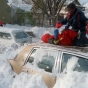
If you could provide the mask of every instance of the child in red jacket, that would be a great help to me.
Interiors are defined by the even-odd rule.
[[[54,29],[54,35],[52,35],[48,34],[48,33],[42,36],[42,41],[46,43],[49,43],[57,45],[68,46],[74,45],[74,41],[75,37],[77,37],[78,34],[73,30],[67,30],[63,31],[60,35],[57,28],[55,31]]]

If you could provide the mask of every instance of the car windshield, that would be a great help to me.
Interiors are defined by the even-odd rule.
[[[29,37],[28,36],[25,32],[21,31],[23,32],[16,32],[15,34],[15,38],[17,39],[21,39]]]
[[[0,38],[5,39],[11,39],[11,37],[10,33],[8,33],[0,32]]]
[[[76,65],[74,66],[74,69],[73,69],[74,71],[78,71],[78,72],[87,72],[88,71],[88,59],[82,57],[76,56],[75,55],[71,55],[71,54],[65,54],[65,53],[63,54],[63,61],[62,61],[62,66],[61,67],[62,67],[62,71],[67,68],[71,68],[71,66]],[[71,60],[73,56],[74,61],[73,60],[69,63],[69,60]],[[68,63],[71,65],[68,65]],[[75,62],[77,60],[77,62]],[[66,67],[69,66],[69,67]],[[72,64],[74,64],[72,65]],[[78,60],[77,60],[78,59]],[[74,63],[75,62],[75,63]],[[77,64],[76,63],[77,63]]]

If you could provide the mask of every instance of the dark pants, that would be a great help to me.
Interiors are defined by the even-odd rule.
[[[86,31],[80,33],[80,37],[78,38],[76,38],[75,43],[76,46],[85,46],[85,41],[86,35]]]

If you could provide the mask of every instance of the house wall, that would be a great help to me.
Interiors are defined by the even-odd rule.
[[[11,23],[11,8],[3,1],[5,0],[0,0],[0,21],[2,21],[4,23]]]

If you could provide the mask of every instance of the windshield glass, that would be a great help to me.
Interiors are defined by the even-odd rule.
[[[26,38],[29,36],[24,32],[16,32],[15,34],[15,38],[17,39],[21,39]]]
[[[11,39],[11,37],[10,33],[8,33],[0,32],[0,38],[5,39]]]

